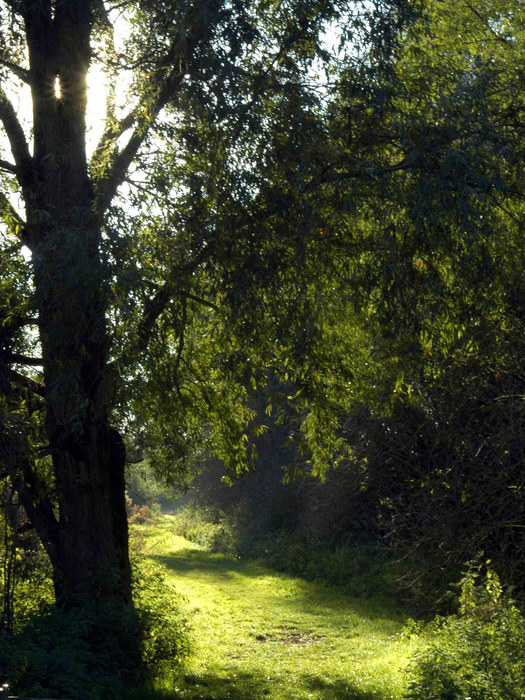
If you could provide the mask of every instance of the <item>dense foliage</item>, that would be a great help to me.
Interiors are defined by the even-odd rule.
[[[334,372],[327,365],[320,376],[308,358],[314,354],[315,321],[333,276],[332,251],[323,241],[329,209],[319,190],[337,167],[324,161],[331,140],[324,103],[332,84],[337,88],[343,66],[355,64],[379,79],[395,56],[396,39],[414,13],[409,2],[366,3],[197,1],[192,3],[50,2],[1,4],[0,118],[5,136],[1,143],[2,224],[1,243],[5,269],[0,292],[3,475],[39,536],[53,567],[55,592],[60,605],[77,605],[94,585],[98,595],[130,597],[131,573],[128,554],[124,490],[124,431],[149,451],[153,465],[179,482],[189,459],[206,445],[237,470],[248,464],[253,412],[246,405],[247,387],[264,385],[271,369],[311,389],[304,432],[317,451],[317,469],[325,468],[345,445],[334,437],[330,412],[319,385]],[[107,107],[98,144],[90,143],[87,79],[93,66],[105,76]],[[120,572],[106,592],[92,581],[91,573],[109,566]],[[334,28],[341,47],[330,47],[322,33]],[[324,268],[326,273],[314,285],[312,273]]]
[[[52,608],[49,592],[50,584],[49,575],[40,587],[29,581],[16,589],[17,604],[33,607],[24,615],[18,614],[18,626],[15,637],[0,631],[0,674],[18,694],[37,697],[62,697],[95,700],[125,697],[131,687],[146,695],[152,679],[165,664],[171,670],[180,666],[190,649],[182,601],[171,585],[167,583],[162,568],[147,561],[141,553],[140,537],[134,548],[133,573],[133,609],[123,601],[111,603],[94,601],[90,604],[64,611]],[[37,569],[32,572],[38,577],[41,573]],[[137,647],[138,638],[142,643]]]
[[[522,698],[525,690],[525,667],[524,662],[525,640],[525,619],[508,596],[503,595],[498,577],[489,569],[484,580],[480,580],[479,571],[472,569],[462,580],[459,612],[457,616],[432,622],[433,637],[429,646],[415,657],[410,670],[410,689],[407,697],[417,699],[423,698],[445,700],[468,696],[473,700],[510,700]]]
[[[511,0],[383,0],[379,1],[272,0],[114,1],[3,0],[0,4],[0,260],[0,481],[3,510],[3,627],[12,634],[17,627],[14,591],[44,552],[51,566],[55,598],[65,617],[93,599],[103,606],[132,601],[125,491],[125,448],[140,455],[175,488],[184,487],[210,464],[226,479],[260,463],[252,478],[232,489],[218,509],[234,515],[238,531],[305,531],[324,547],[382,542],[404,557],[403,586],[432,606],[474,551],[485,551],[506,583],[522,586],[525,560],[523,532],[524,232],[523,174],[524,134],[524,10]],[[86,81],[96,67],[106,82],[107,109],[95,140]],[[283,475],[307,475],[301,487],[279,484]],[[77,618],[95,625],[92,607]],[[128,657],[142,658],[138,645]]]

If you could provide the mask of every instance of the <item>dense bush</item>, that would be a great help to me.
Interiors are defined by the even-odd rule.
[[[33,618],[21,633],[14,638],[0,637],[0,674],[16,692],[39,697],[61,697],[77,699],[98,700],[108,697],[120,697],[127,674],[139,661],[136,650],[137,621],[131,616],[131,608],[124,606],[110,608],[93,606],[65,611],[55,610]]]
[[[409,669],[410,676],[408,698],[415,700],[455,700],[462,698],[473,700],[518,700],[525,697],[525,619],[513,602],[503,593],[498,577],[492,571],[487,571],[485,580],[481,583],[478,568],[469,572],[462,581],[459,614],[437,620],[426,630],[431,634],[432,642],[424,651],[416,655]]]
[[[5,611],[5,600],[6,596],[12,595],[12,625],[9,620],[5,620],[6,624],[0,626],[4,632],[17,632],[22,630],[32,616],[37,615],[49,609],[54,600],[54,595],[49,561],[41,545],[32,536],[30,544],[27,543],[28,537],[31,533],[26,533],[23,541],[15,553],[15,560],[14,575],[11,581],[12,590],[6,589],[6,582],[8,578],[4,569],[0,578],[0,598],[3,602]],[[6,550],[0,546],[0,561],[5,567],[5,559]]]
[[[181,611],[181,600],[175,589],[166,582],[163,572],[157,565],[147,562],[143,562],[134,565],[134,602],[139,621],[142,640],[141,648],[142,658],[142,667],[147,670],[153,670],[156,665],[166,662],[173,666],[179,664],[184,657],[189,653],[189,648],[186,622]]]
[[[471,558],[473,552],[483,550],[505,583],[511,586],[521,595],[525,594],[525,504],[522,493],[525,486],[525,402],[519,398],[522,393],[522,343],[508,342],[508,357],[472,358],[458,351],[441,367],[437,376],[400,384],[390,412],[380,416],[364,407],[362,413],[349,418],[346,435],[366,467],[368,501],[375,509],[384,543],[396,551],[399,560],[398,575],[408,597],[419,604],[421,610],[448,612],[442,605],[442,597],[451,581],[460,579],[463,563]]]
[[[238,550],[241,556],[254,556],[261,559],[272,568],[313,581],[323,582],[340,587],[351,596],[361,597],[372,595],[379,596],[385,595],[395,597],[396,591],[389,572],[389,554],[375,546],[357,546],[350,536],[346,541],[340,538],[335,546],[328,538],[303,529],[290,533],[282,531],[254,542],[247,548],[248,542],[242,539]]]
[[[175,519],[175,534],[179,535],[204,547],[211,552],[234,553],[236,549],[234,530],[225,515],[209,509],[191,504],[179,510]]]
[[[139,561],[134,564],[134,607],[123,603],[110,605],[93,602],[87,606],[66,611],[55,609],[32,617],[14,638],[7,635],[0,636],[0,678],[7,681],[18,694],[42,697],[59,697],[83,700],[101,700],[124,697],[127,687],[148,681],[149,672],[157,665],[167,662],[172,666],[177,665],[188,652],[186,628],[181,612],[180,600],[172,588],[166,585],[162,571],[154,565]]]

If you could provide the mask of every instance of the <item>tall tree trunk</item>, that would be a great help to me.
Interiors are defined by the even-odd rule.
[[[97,237],[90,228],[91,211],[83,209],[75,214],[76,221],[65,221],[62,227],[48,228],[43,240],[34,253],[36,299],[39,304],[39,321],[46,392],[47,431],[53,463],[59,512],[56,553],[55,587],[58,601],[63,604],[77,604],[85,596],[117,594],[130,599],[130,570],[128,554],[124,475],[124,450],[118,434],[109,427],[108,408],[112,393],[108,371],[108,344],[103,297],[103,279],[99,258],[92,238]]]
[[[111,379],[108,367],[109,342],[106,324],[105,273],[100,250],[101,224],[95,216],[92,188],[88,174],[85,142],[87,89],[93,4],[90,0],[56,3],[55,10],[49,1],[26,3],[25,20],[29,51],[34,127],[34,149],[33,166],[25,197],[29,237],[32,243],[35,295],[39,313],[39,327],[44,372],[47,431],[53,463],[59,511],[54,566],[56,596],[61,605],[76,605],[86,598],[117,595],[129,601],[131,584],[125,500],[123,444],[109,425],[109,408],[112,398]]]

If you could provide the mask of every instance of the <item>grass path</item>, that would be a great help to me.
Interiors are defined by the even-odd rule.
[[[176,681],[164,681],[160,689],[172,697],[196,700],[260,700],[300,700],[309,698],[321,700],[401,698],[404,686],[403,669],[416,644],[400,635],[403,624],[402,616],[388,611],[378,602],[349,598],[337,589],[273,572],[256,563],[240,561],[228,556],[210,553],[172,533],[170,518],[166,517],[147,540],[150,556],[165,566],[168,578],[187,600],[194,652],[183,673]]]

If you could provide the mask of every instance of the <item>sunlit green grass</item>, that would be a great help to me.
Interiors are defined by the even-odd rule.
[[[209,700],[270,698],[276,700],[300,700],[308,698],[328,700],[382,698],[401,698],[404,688],[404,669],[418,642],[402,637],[403,617],[377,601],[350,598],[334,588],[273,572],[256,563],[240,561],[233,557],[210,553],[172,533],[171,519],[167,516],[148,536],[148,554],[166,567],[168,578],[186,599],[193,646],[193,653],[183,672],[173,676],[166,672],[158,679],[157,686],[163,697]]]

